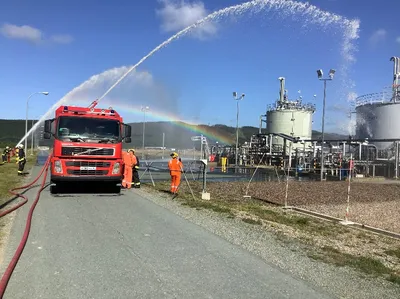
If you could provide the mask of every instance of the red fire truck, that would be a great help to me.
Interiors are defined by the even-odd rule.
[[[51,167],[51,183],[50,190],[54,195],[61,186],[65,187],[72,182],[98,182],[99,186],[103,187],[108,184],[114,192],[119,193],[121,189],[121,185],[123,173],[122,154],[122,142],[131,143],[131,126],[124,124],[121,116],[113,108],[103,109],[95,108],[97,104],[97,99],[88,107],[60,106],[55,113],[55,118],[46,120],[44,126],[44,139],[54,139],[52,152]]]

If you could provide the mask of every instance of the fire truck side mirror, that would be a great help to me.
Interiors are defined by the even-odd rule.
[[[52,126],[54,119],[49,119],[51,120],[45,120],[44,125],[43,134],[43,138],[46,139],[51,139],[52,133]]]
[[[131,137],[125,137],[124,141],[126,142],[124,143],[131,143]]]
[[[126,124],[122,124],[124,125],[123,135],[123,139],[124,137],[125,139],[129,137],[131,137],[131,126]]]
[[[48,119],[50,120],[45,120],[44,125],[44,133],[47,133],[52,134],[52,126],[54,119]]]

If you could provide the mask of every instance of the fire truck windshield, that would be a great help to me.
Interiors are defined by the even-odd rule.
[[[75,117],[63,116],[59,118],[56,137],[62,141],[79,142],[114,143],[120,141],[120,123],[116,120],[112,120],[97,118]]]

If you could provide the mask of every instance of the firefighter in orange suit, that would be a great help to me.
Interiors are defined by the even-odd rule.
[[[180,184],[181,176],[182,171],[183,173],[183,163],[178,159],[178,155],[175,151],[170,155],[172,159],[169,161],[168,166],[170,171],[171,179],[171,185],[170,192],[174,194],[177,193],[178,188]]]
[[[122,183],[122,187],[129,189],[131,188],[132,180],[132,169],[133,163],[131,154],[128,152],[123,151],[122,154],[123,161],[124,167],[124,175]]]

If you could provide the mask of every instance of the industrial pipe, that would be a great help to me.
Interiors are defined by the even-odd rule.
[[[393,142],[400,141],[400,138],[393,138],[375,139],[368,139],[362,138],[364,139],[346,139],[348,140],[340,139],[332,139],[326,140],[325,138],[324,142],[348,142],[349,144],[354,143],[361,142],[365,142],[367,139],[369,143],[370,142]],[[319,139],[308,139],[303,141],[307,142],[321,142],[321,140]]]
[[[343,150],[342,151],[344,157],[346,153],[346,142],[343,142],[342,146],[343,144]]]
[[[376,152],[376,156],[375,159],[378,159],[378,151],[377,146],[372,144],[368,144],[367,147],[374,147]]]
[[[393,75],[393,89],[396,82],[397,66],[397,64],[398,58],[396,57],[392,57],[391,56],[390,61],[393,61],[394,62]]]
[[[398,175],[399,159],[399,142],[396,142],[395,159],[395,178],[398,179]]]
[[[394,62],[393,79],[393,84],[392,88],[393,92],[393,102],[396,102],[397,98],[399,79],[398,81],[400,74],[400,58],[398,57],[391,57],[390,60]]]
[[[282,77],[277,78],[280,80],[280,102],[283,103],[284,101],[284,97],[285,79],[286,78]]]
[[[272,154],[272,149],[273,139],[272,141],[273,135],[271,134],[269,134],[269,152],[271,156]]]

